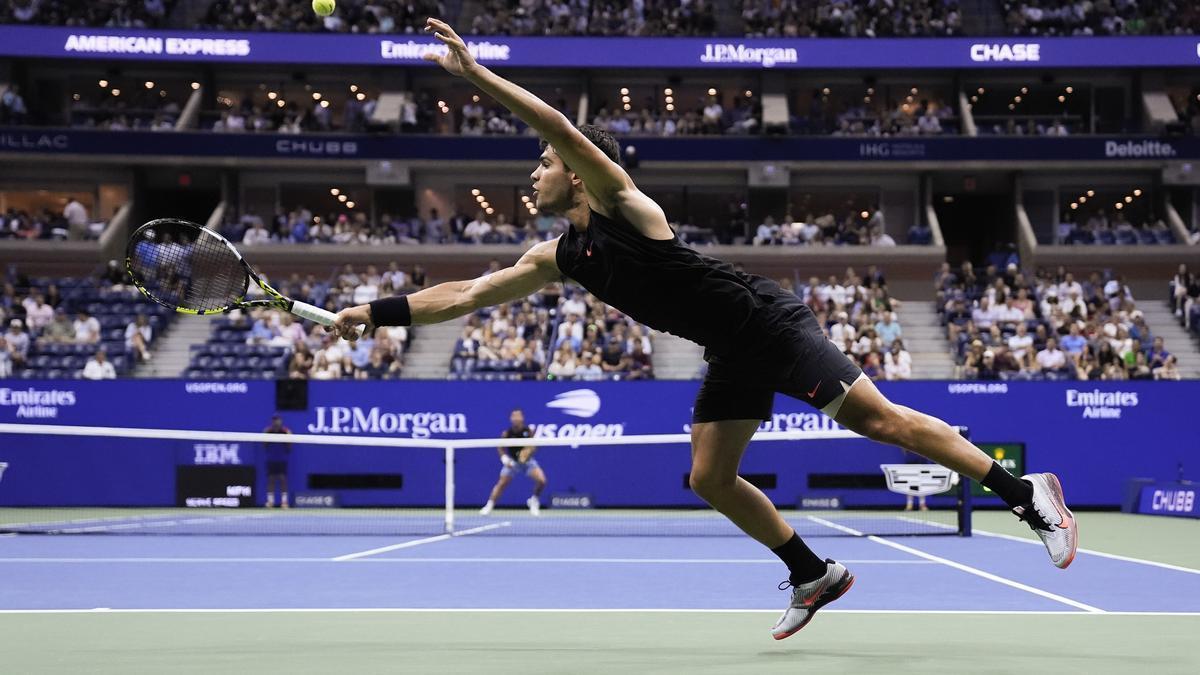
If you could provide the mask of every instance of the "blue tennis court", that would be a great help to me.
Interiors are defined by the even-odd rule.
[[[619,638],[629,621],[651,631],[679,631],[681,616],[705,626],[715,621],[729,647],[767,670],[784,666],[763,654],[826,654],[822,630],[808,630],[784,643],[773,643],[767,631],[786,598],[775,587],[782,577],[779,562],[749,539],[729,537],[504,537],[487,530],[453,536],[411,537],[6,536],[0,539],[0,568],[6,581],[0,604],[10,644],[7,651],[30,669],[41,671],[46,654],[32,649],[46,640],[31,634],[34,626],[73,626],[87,635],[108,635],[122,644],[107,647],[143,664],[148,652],[171,651],[180,641],[207,640],[212,649],[224,649],[228,628],[272,634],[276,626],[298,620],[329,639],[348,640],[372,654],[393,644],[388,637],[379,642],[344,624],[363,621],[425,636],[425,646],[404,656],[452,672],[484,671],[494,656],[503,671],[515,652],[489,656],[485,644],[513,626],[538,623],[538,634],[520,632],[503,640],[507,648],[536,649],[547,665],[566,668],[573,656],[545,644],[569,638],[580,622],[602,622],[591,630],[597,646]],[[1156,654],[1170,672],[1189,672],[1200,660],[1182,639],[1200,628],[1200,569],[1148,557],[1082,549],[1069,574],[1046,565],[1044,549],[1008,525],[1008,515],[980,513],[987,526],[972,537],[832,537],[815,540],[814,550],[845,563],[858,578],[851,592],[815,620],[813,626],[837,625],[844,641],[847,622],[864,627],[891,616],[875,634],[863,638],[867,654],[918,624],[952,632],[966,625],[994,631],[1016,651],[1031,622],[1052,627],[1054,637],[1091,645],[1114,629],[1136,643],[1177,645]],[[1157,529],[1157,534],[1185,534],[1193,524],[1110,514],[1092,514],[1095,530]],[[443,652],[434,646],[447,638],[437,625],[471,626],[495,612],[510,616],[454,636],[455,651]],[[320,650],[282,640],[259,656],[295,661],[297,649],[321,663]],[[130,631],[150,618],[165,632],[161,642],[145,643]],[[913,652],[900,670],[940,671],[913,643]],[[645,661],[670,670],[681,664],[666,644],[662,653]],[[596,673],[619,665],[614,653],[598,658]],[[183,629],[200,620],[205,639]],[[104,668],[126,663],[112,652]]]

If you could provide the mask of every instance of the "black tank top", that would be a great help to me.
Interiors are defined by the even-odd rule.
[[[731,357],[765,345],[780,318],[805,309],[799,298],[769,279],[736,271],[731,264],[699,253],[680,242],[677,236],[669,240],[652,240],[640,234],[633,225],[619,219],[611,219],[592,210],[587,230],[581,233],[571,226],[559,242],[555,256],[560,271],[603,301],[651,328],[685,338],[706,348],[706,359],[711,355]]]

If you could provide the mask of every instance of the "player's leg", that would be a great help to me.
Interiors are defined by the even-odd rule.
[[[511,471],[506,467],[502,470],[497,482],[492,489],[488,499],[485,505],[480,511],[481,515],[488,515],[494,508],[495,504],[511,481],[512,477]]]
[[[286,470],[279,474],[278,478],[280,486],[280,507],[286,509],[290,507],[289,503],[288,488],[288,478],[287,478]]]
[[[269,473],[267,477],[266,488],[266,497],[265,504],[266,508],[274,508],[275,486],[275,475]]]
[[[547,484],[547,480],[544,472],[536,462],[537,461],[532,459],[528,462],[530,466],[526,475],[533,481],[533,488],[531,497],[527,501],[527,505],[533,515],[539,515],[540,511],[540,496]]]
[[[1060,483],[1052,473],[1031,474],[1023,480],[1012,475],[942,420],[887,400],[869,379],[862,377],[855,382],[836,405],[832,415],[839,424],[876,441],[902,447],[978,481],[1001,497],[1043,540],[1055,565],[1064,568],[1073,560],[1077,544],[1077,529],[1073,516],[1065,504]]]

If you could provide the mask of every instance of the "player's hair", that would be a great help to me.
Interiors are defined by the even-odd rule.
[[[609,131],[594,125],[586,124],[576,127],[581,133],[615,163],[621,165],[619,144]],[[543,138],[539,144],[541,151],[545,149],[550,143]]]
[[[514,408],[511,412],[510,410],[510,415],[513,413],[517,412],[521,412],[523,415],[523,409],[518,407],[519,408]]]

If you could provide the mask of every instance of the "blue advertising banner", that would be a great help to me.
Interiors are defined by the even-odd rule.
[[[1200,65],[1200,41],[1194,36],[1140,37],[865,39],[675,38],[467,37],[467,44],[477,60],[484,65],[516,67],[818,69],[880,68],[895,69],[966,69],[1032,67],[1192,67]],[[425,35],[350,35],[97,29],[0,25],[0,55],[9,57],[192,62],[340,65],[431,65],[422,56],[447,49]]]
[[[980,443],[1025,443],[1027,471],[1054,471],[1062,476],[1068,501],[1079,506],[1117,506],[1127,480],[1135,476],[1170,477],[1200,478],[1200,441],[1191,422],[1200,382],[1065,383],[1061,382],[884,382],[880,388],[895,401],[971,428],[971,438]],[[420,439],[497,437],[506,426],[510,410],[520,406],[538,436],[573,438],[687,432],[698,382],[345,382],[310,382],[308,410],[282,412],[286,425],[297,434],[380,435]],[[0,505],[162,505],[175,503],[174,477],[177,466],[262,464],[266,454],[252,444],[0,435],[0,461],[10,465],[0,483]],[[274,388],[271,382],[108,381],[9,381],[0,381],[0,422],[246,431],[262,431],[275,411]],[[537,454],[551,480],[551,493],[586,494],[597,505],[700,505],[686,485],[690,454],[684,445],[579,447],[541,448]],[[342,504],[438,505],[444,497],[442,450],[319,446],[296,443],[287,457],[294,490],[303,490],[310,474],[404,474],[402,490],[346,490],[338,494]],[[808,479],[813,474],[879,474],[879,464],[906,461],[899,450],[863,440],[754,443],[741,466],[743,473],[775,476],[768,494],[779,504],[795,504],[800,497],[860,498],[851,490],[810,490]],[[458,486],[462,503],[482,502],[500,467],[494,448],[458,451]],[[795,399],[777,396],[773,416],[761,426],[766,431],[837,429],[835,422]]]
[[[904,161],[1107,161],[1200,159],[1200,138],[1174,138],[1082,136],[1072,137],[1005,137],[991,136],[894,139],[819,137],[685,138],[627,137],[621,143],[635,146],[641,161],[749,162],[758,161],[852,161],[875,162]],[[529,137],[500,137],[401,135],[378,136],[193,133],[165,133],[0,127],[0,151],[42,154],[131,155],[328,159],[469,161],[474,160],[536,160],[539,152],[536,139]]]
[[[1200,518],[1200,501],[1197,496],[1200,491],[1200,485],[1193,483],[1177,483],[1163,482],[1144,486],[1141,490],[1137,513],[1183,517]]]

